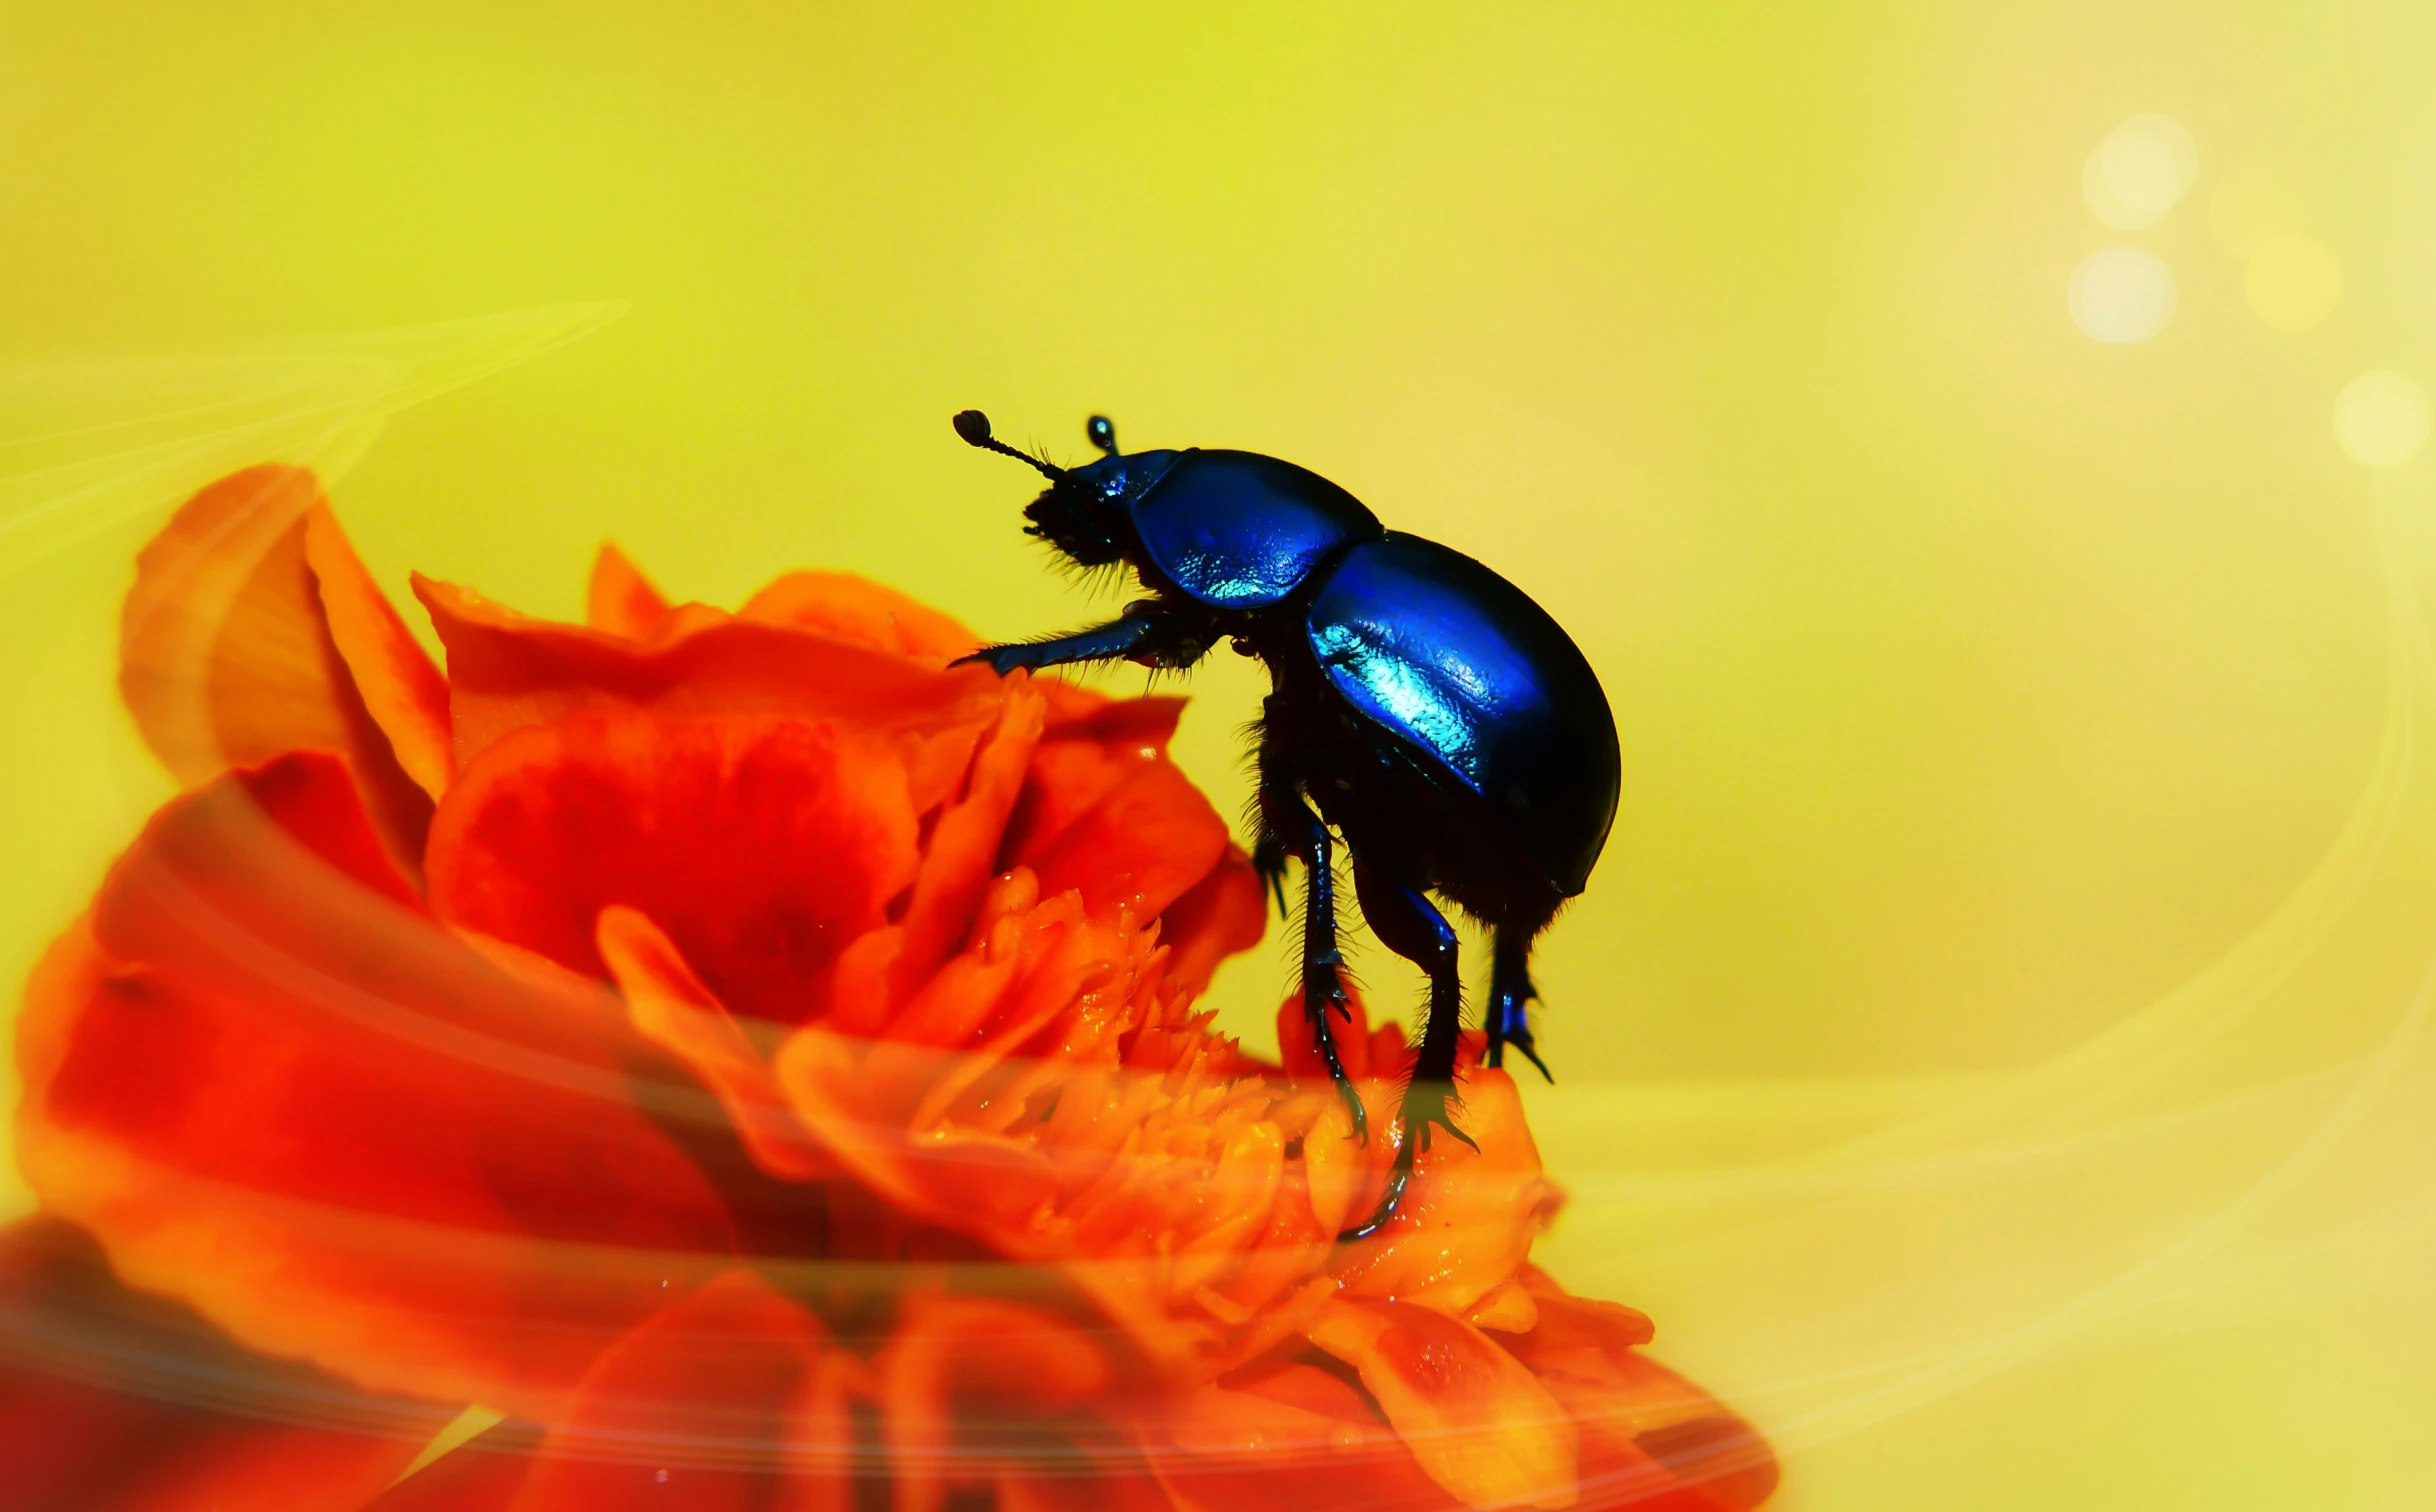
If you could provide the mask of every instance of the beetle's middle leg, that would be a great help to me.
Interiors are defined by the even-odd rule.
[[[1375,1232],[1394,1216],[1412,1175],[1418,1153],[1427,1149],[1437,1128],[1467,1145],[1478,1146],[1454,1123],[1454,1077],[1461,1027],[1461,986],[1458,942],[1454,931],[1418,885],[1365,861],[1357,852],[1354,875],[1363,915],[1382,944],[1420,967],[1429,977],[1430,995],[1412,1075],[1403,1096],[1400,1139],[1380,1201],[1368,1219],[1339,1235],[1342,1240],[1361,1239]]]
[[[1270,770],[1265,756],[1258,798],[1263,832],[1260,848],[1280,860],[1285,853],[1299,854],[1305,865],[1305,914],[1302,945],[1301,989],[1304,1006],[1316,1050],[1346,1105],[1355,1136],[1367,1138],[1367,1116],[1357,1088],[1344,1068],[1335,1037],[1337,1018],[1350,1019],[1350,1001],[1343,979],[1343,963],[1336,920],[1333,844],[1329,831],[1296,790],[1282,776]]]

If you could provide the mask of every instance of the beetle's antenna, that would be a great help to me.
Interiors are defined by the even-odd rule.
[[[966,410],[954,415],[952,424],[959,437],[974,447],[1003,454],[1031,465],[1053,481],[1063,480],[1066,471],[1012,447],[993,438],[990,422],[982,411]]]
[[[1118,452],[1113,423],[1109,418],[1103,415],[1093,415],[1087,421],[1087,433],[1091,442],[1108,456],[1116,456]]]

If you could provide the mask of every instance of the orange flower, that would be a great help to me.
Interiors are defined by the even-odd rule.
[[[987,1492],[1004,1508],[1295,1505],[1755,1507],[1774,1485],[1774,1463],[1748,1425],[1644,1356],[1640,1314],[1566,1295],[1527,1261],[1555,1205],[1510,1080],[1466,1057],[1467,1132],[1424,1155],[1398,1220],[1360,1246],[1332,1236],[1376,1197],[1392,1144],[1358,1141],[1317,1066],[1258,1062],[1192,1009],[1217,964],[1260,938],[1264,900],[1222,821],[1164,754],[1180,706],[946,665],[975,638],[937,613],[851,576],[789,574],[735,612],[669,604],[614,550],[595,567],[587,626],[536,622],[445,583],[414,583],[448,656],[443,678],[355,558],[308,474],[262,467],[198,494],[144,552],[125,614],[123,689],[142,733],[190,789],[159,812],[31,981],[19,1035],[19,1158],[47,1213],[0,1252],[0,1300],[63,1344],[0,1375],[0,1474],[82,1505],[601,1507],[682,1486],[685,1506],[844,1508],[881,1483],[903,1512]],[[1397,1032],[1354,1029],[1347,1060],[1383,1130],[1410,1059]],[[500,1427],[399,1482],[437,1423],[472,1401],[508,1415]]]

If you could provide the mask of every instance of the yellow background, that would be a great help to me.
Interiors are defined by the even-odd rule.
[[[17,977],[164,790],[110,700],[110,635],[132,548],[179,489],[261,452],[321,461],[363,553],[393,589],[416,567],[537,612],[574,613],[591,549],[614,536],[677,595],[730,603],[786,565],[851,567],[1015,637],[1095,615],[1016,533],[1027,475],[955,443],[945,419],[968,404],[1071,461],[1097,409],[1130,445],[1237,445],[1291,457],[1514,578],[1571,628],[1600,672],[1623,729],[1628,788],[1605,865],[1541,949],[1545,1046],[1564,1083],[1531,1095],[1550,1162],[1578,1198],[1547,1256],[1567,1279],[1653,1311],[1663,1353],[1748,1407],[1788,1448],[1786,1508],[2423,1507],[2436,1495],[2436,1143],[2417,992],[2436,934],[2436,821],[2422,771],[2429,458],[2373,475],[2335,445],[2334,397],[2365,368],[2436,377],[2436,10],[2407,0],[1608,6],[1514,9],[537,4],[16,4],[0,5],[0,965]],[[2153,226],[2110,230],[2083,198],[2084,161],[2123,119],[2174,116],[2198,144],[2194,187]],[[2104,247],[2146,248],[2173,272],[2178,307],[2155,341],[2104,346],[2066,313],[2074,267]],[[1231,812],[1257,669],[1222,655],[1195,677],[1181,755]],[[2253,290],[2259,214],[2332,254],[2342,293],[2316,325]],[[1257,1038],[1286,972],[1275,948],[1219,983],[1229,1020]],[[431,323],[597,300],[629,307],[578,341],[546,340],[582,312],[421,333]],[[1409,975],[1368,952],[1374,995],[1408,1002]]]

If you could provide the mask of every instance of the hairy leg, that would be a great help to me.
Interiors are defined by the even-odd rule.
[[[1259,798],[1265,845],[1274,840],[1281,872],[1284,853],[1299,854],[1305,865],[1305,915],[1302,948],[1301,988],[1305,1011],[1317,1052],[1345,1102],[1356,1136],[1367,1138],[1367,1115],[1356,1088],[1345,1071],[1335,1037],[1336,1019],[1351,1019],[1336,922],[1333,843],[1326,827],[1294,788],[1272,770],[1272,757],[1264,747]],[[1281,891],[1282,877],[1270,873]]]
[[[1533,932],[1502,925],[1495,932],[1490,998],[1485,1015],[1487,1039],[1484,1061],[1487,1066],[1502,1066],[1504,1048],[1510,1044],[1550,1081],[1554,1079],[1537,1053],[1526,1006],[1538,997],[1528,973],[1528,958]]]
[[[1356,853],[1356,886],[1366,920],[1381,942],[1422,969],[1429,977],[1430,995],[1412,1078],[1405,1090],[1401,1112],[1401,1137],[1379,1205],[1367,1219],[1339,1236],[1348,1240],[1367,1237],[1393,1218],[1411,1178],[1418,1153],[1427,1149],[1437,1128],[1468,1145],[1473,1141],[1454,1123],[1454,1073],[1461,1023],[1461,990],[1458,943],[1454,931],[1418,884],[1374,870]]]
[[[1196,617],[1175,611],[1153,599],[1131,603],[1119,620],[1044,640],[988,646],[958,659],[953,665],[985,663],[1002,676],[1018,668],[1035,669],[1100,661],[1128,660],[1160,668],[1179,669],[1191,667],[1208,647],[1211,632]]]

